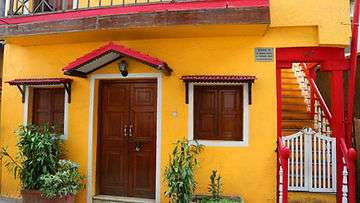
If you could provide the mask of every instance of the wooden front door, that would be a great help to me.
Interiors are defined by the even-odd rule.
[[[99,121],[98,168],[98,193],[105,195],[127,196],[131,197],[154,198],[155,196],[156,130],[157,85],[156,80],[109,80],[100,82],[99,93]]]

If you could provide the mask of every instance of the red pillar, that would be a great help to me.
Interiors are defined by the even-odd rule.
[[[277,106],[277,135],[278,139],[277,160],[277,166],[276,170],[277,180],[277,186],[276,184],[277,190],[277,202],[279,202],[279,171],[280,165],[279,161],[280,155],[280,150],[282,150],[278,147],[280,147],[279,142],[281,138],[281,122],[282,118],[281,113],[281,69],[280,67],[278,68],[277,66],[276,71],[276,80]]]
[[[331,126],[332,124],[332,131],[336,139],[336,152],[337,167],[336,165],[337,171],[337,203],[341,203],[342,193],[342,173],[343,165],[340,144],[340,138],[345,138],[344,112],[344,98],[343,75],[343,71],[331,71],[330,76],[331,80],[330,81],[331,103],[332,121]]]

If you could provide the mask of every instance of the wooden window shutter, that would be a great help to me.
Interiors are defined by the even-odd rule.
[[[64,88],[35,88],[33,91],[33,100],[32,119],[32,123],[37,125],[41,125],[46,124],[55,125],[59,131],[59,132],[63,132],[64,120]]]
[[[194,139],[211,140],[226,140],[243,141],[243,86],[237,85],[239,86],[194,86]]]

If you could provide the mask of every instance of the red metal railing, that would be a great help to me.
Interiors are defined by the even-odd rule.
[[[311,97],[312,101],[311,102],[312,105],[311,108],[313,112],[315,102],[314,101],[316,97],[319,101],[321,108],[323,111],[325,115],[325,116],[329,121],[331,124],[332,116],[329,109],[316,84],[314,79],[307,76],[307,80],[308,79],[312,90],[313,90],[311,94],[315,96],[313,96]]]
[[[338,141],[340,141],[340,146],[344,164],[343,175],[343,179],[342,198],[343,202],[356,203],[356,182],[355,184],[356,179],[355,170],[356,152],[354,148],[348,148],[347,146],[344,138],[342,138]]]
[[[287,147],[282,144],[281,137],[280,138],[278,141],[278,149],[279,165],[279,169],[278,174],[279,178],[278,193],[279,191],[278,198],[278,202],[281,203],[288,203],[288,160],[290,155],[290,151]]]
[[[297,74],[304,77],[304,87],[307,96],[310,101],[309,111],[314,118],[315,130],[319,132],[325,133],[329,136],[331,133],[331,128],[330,128],[332,120],[332,116],[330,111],[319,89],[316,84],[315,79],[316,75],[315,68],[318,65],[314,63],[307,64],[303,62],[300,67],[302,74]]]

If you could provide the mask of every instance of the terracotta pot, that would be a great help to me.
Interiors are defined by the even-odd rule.
[[[44,198],[41,196],[41,192],[37,190],[23,190],[21,191],[23,203],[74,203],[75,201],[75,196],[68,196],[60,198],[50,199]]]

